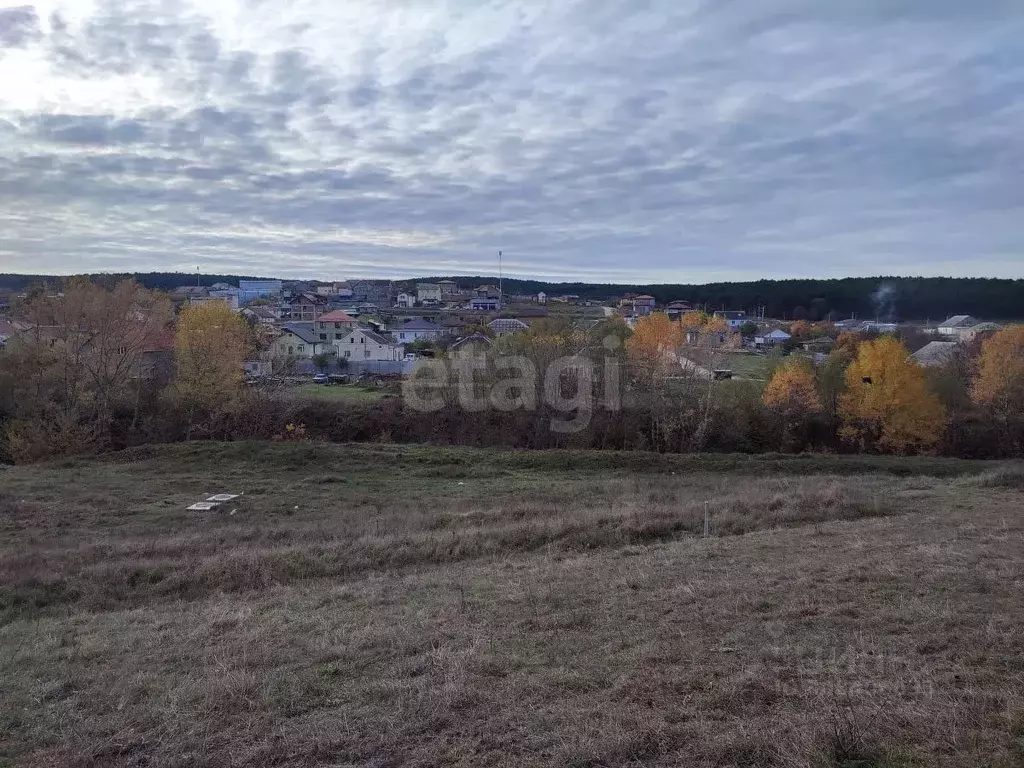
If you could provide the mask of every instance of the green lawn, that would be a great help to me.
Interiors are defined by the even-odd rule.
[[[724,353],[716,362],[716,368],[731,369],[736,377],[740,378],[766,381],[774,359],[771,355],[757,355],[746,353]]]
[[[349,401],[368,402],[382,399],[386,394],[383,390],[369,389],[351,385],[323,385],[310,383],[298,386],[292,392],[302,396],[319,399]]]

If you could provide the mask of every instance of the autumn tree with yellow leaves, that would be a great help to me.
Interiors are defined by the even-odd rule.
[[[711,317],[705,312],[697,310],[682,314],[679,321],[680,326],[684,335],[688,331],[700,329],[706,325]]]
[[[822,411],[822,404],[816,388],[815,376],[809,360],[792,358],[779,366],[763,392],[762,401],[780,422],[781,440],[785,449],[796,449],[806,442],[809,418]]]
[[[983,343],[978,363],[978,372],[972,387],[972,396],[976,402],[991,407],[1002,417],[1024,415],[1024,325],[1013,325],[999,331]]]
[[[814,375],[808,361],[796,358],[792,358],[778,367],[765,389],[762,400],[769,407],[778,409],[787,414],[821,413],[822,407],[816,388]]]
[[[978,360],[977,372],[971,387],[971,396],[974,401],[988,410],[998,439],[1004,451],[1019,454],[1024,446],[1024,325],[1018,324],[1002,329],[983,342]]]
[[[251,347],[251,334],[245,321],[224,302],[209,302],[200,305],[187,307],[180,313],[175,338],[175,356],[176,370],[172,390],[188,409],[189,417],[188,435],[190,436],[197,412],[212,410],[229,402],[239,393],[243,378],[243,365]]]
[[[859,344],[856,357],[847,369],[846,378],[847,392],[840,398],[840,413],[843,423],[840,433],[843,438],[855,442],[864,450],[872,448],[902,454],[932,449],[942,438],[948,419],[947,412],[937,396],[928,389],[923,369],[911,359],[905,346],[892,336],[883,337]]]
[[[632,334],[626,341],[626,350],[631,361],[644,371],[651,374],[664,372],[676,362],[675,353],[683,342],[683,327],[680,323],[672,321],[666,314],[658,312],[642,318],[636,322]]]

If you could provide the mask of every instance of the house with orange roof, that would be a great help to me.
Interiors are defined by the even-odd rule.
[[[319,316],[314,323],[314,330],[318,343],[332,343],[342,339],[359,326],[357,319],[342,310],[335,310]]]

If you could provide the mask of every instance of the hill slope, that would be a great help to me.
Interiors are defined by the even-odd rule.
[[[0,469],[0,507],[5,535],[0,546],[0,760],[29,765],[367,765],[1018,766],[1024,723],[1018,681],[1024,614],[1019,598],[1024,562],[1020,465],[893,459],[702,457],[499,452],[390,446],[207,444],[137,450],[108,459]],[[185,505],[216,491],[246,491],[241,502],[218,513],[186,513]],[[702,538],[705,499],[711,514],[711,538]]]

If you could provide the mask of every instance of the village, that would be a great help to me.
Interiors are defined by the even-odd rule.
[[[707,378],[759,378],[758,356],[803,355],[818,363],[824,360],[842,334],[898,334],[911,352],[911,358],[923,367],[947,365],[963,347],[993,335],[1001,326],[967,315],[953,315],[939,324],[897,323],[874,319],[772,319],[757,307],[751,311],[718,309],[680,299],[661,303],[647,294],[627,294],[600,301],[567,294],[505,294],[499,284],[461,285],[451,279],[433,282],[370,280],[329,282],[264,280],[239,280],[237,284],[180,285],[169,293],[177,314],[185,307],[221,304],[240,314],[253,329],[258,347],[244,364],[245,378],[254,382],[270,376],[327,385],[358,379],[396,378],[412,374],[419,359],[470,348],[491,347],[500,339],[544,324],[588,330],[603,322],[623,323],[630,329],[658,312],[681,326],[682,354],[672,353],[687,374]],[[173,331],[148,337],[146,354],[153,369],[173,366]],[[10,301],[0,307],[0,346],[32,324],[10,314]]]
[[[240,312],[250,323],[263,329],[266,341],[261,359],[246,362],[247,373],[253,377],[288,372],[329,382],[328,374],[355,376],[390,376],[410,374],[419,358],[474,345],[491,346],[495,339],[530,330],[531,326],[554,318],[586,330],[603,321],[618,320],[633,328],[640,319],[662,311],[671,321],[685,323],[701,314],[713,321],[683,336],[691,346],[722,351],[712,369],[688,360],[683,365],[689,372],[707,377],[730,378],[750,369],[741,355],[800,352],[819,362],[832,350],[841,333],[883,334],[899,332],[918,341],[910,344],[913,359],[924,367],[947,364],[960,346],[991,336],[1001,326],[967,315],[953,315],[939,324],[901,324],[874,319],[771,319],[756,311],[716,309],[679,298],[660,305],[652,295],[638,294],[612,296],[601,302],[569,294],[504,294],[499,284],[461,285],[452,280],[401,283],[367,280],[320,283],[269,281],[239,281],[238,287],[222,283],[208,287],[181,286],[171,294],[182,303],[193,305],[220,300]]]

